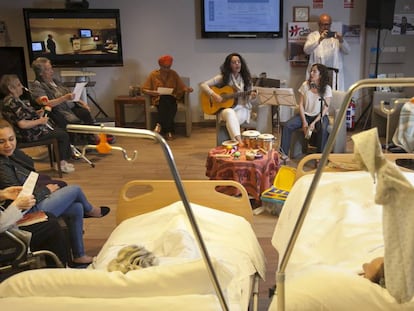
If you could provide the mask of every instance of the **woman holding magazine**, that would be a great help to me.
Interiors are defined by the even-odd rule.
[[[57,217],[62,216],[67,223],[73,257],[73,262],[77,264],[88,264],[92,262],[92,257],[87,255],[85,252],[83,240],[83,218],[88,217],[93,217],[97,218],[102,217],[109,213],[110,209],[106,206],[98,207],[94,207],[87,199],[81,188],[75,185],[69,185],[62,187],[52,181],[46,184],[42,181],[38,180],[33,192],[37,203],[27,211],[30,213],[40,211],[48,212]],[[20,150],[16,149],[16,137],[12,126],[5,119],[0,119],[0,189],[12,186],[22,186],[30,174],[34,169],[21,160],[23,156],[18,156]]]
[[[18,228],[31,233],[30,243],[29,246],[32,251],[43,250],[48,250],[55,253],[65,267],[67,263],[67,254],[64,235],[56,217],[49,213],[43,213],[47,216],[45,219],[26,225],[23,223]],[[0,190],[0,201],[11,201],[13,202],[6,207],[0,204],[0,233],[9,230],[14,231],[17,227],[16,223],[22,220],[23,216],[23,212],[29,210],[35,205],[36,201],[33,195],[17,197],[22,189],[22,186],[13,186]]]

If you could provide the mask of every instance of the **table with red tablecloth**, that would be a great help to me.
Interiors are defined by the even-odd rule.
[[[218,146],[210,150],[207,157],[206,166],[206,176],[213,180],[234,180],[243,185],[250,196],[257,201],[260,201],[260,197],[261,193],[272,185],[275,177],[280,165],[278,152],[272,149],[265,154],[261,158],[253,160],[247,160],[245,154],[248,149],[244,148],[239,149],[241,156],[237,159],[231,155],[228,155],[228,149],[222,146]],[[230,189],[225,193],[233,194]]]

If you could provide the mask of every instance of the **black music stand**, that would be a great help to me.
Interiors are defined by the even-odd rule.
[[[294,92],[292,88],[274,88],[258,87],[254,87],[258,92],[259,99],[261,104],[266,104],[275,106],[276,108],[277,120],[276,118],[277,126],[276,124],[278,138],[280,136],[280,105],[285,106],[296,107],[297,105],[295,96]]]

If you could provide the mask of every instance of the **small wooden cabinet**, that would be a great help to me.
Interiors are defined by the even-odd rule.
[[[115,113],[115,120],[116,126],[123,127],[126,125],[125,116],[125,105],[142,105],[144,112],[143,114],[145,119],[146,115],[145,106],[145,98],[142,96],[138,96],[132,97],[127,95],[123,95],[121,96],[117,96],[114,101]],[[146,124],[146,120],[145,120],[145,124]]]

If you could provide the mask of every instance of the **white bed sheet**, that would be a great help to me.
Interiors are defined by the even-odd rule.
[[[120,299],[95,298],[63,297],[54,298],[52,297],[35,297],[25,298],[17,297],[5,298],[0,300],[2,310],[25,311],[43,311],[48,310],[71,311],[93,311],[97,310],[102,311],[135,311],[139,310],[152,311],[195,311],[217,311],[222,309],[216,295],[187,295],[185,296],[180,296],[173,300],[169,297],[146,297],[144,298],[132,297]]]
[[[246,310],[249,300],[252,275],[257,271],[263,279],[265,274],[265,261],[263,252],[251,226],[244,218],[192,203],[191,206],[210,257],[220,263],[234,275],[226,291],[229,302],[234,306],[241,303],[241,310]],[[96,258],[92,266],[95,269],[105,269],[110,261],[115,258],[119,250],[126,245],[135,244],[141,245],[152,251],[162,266],[200,259],[201,255],[196,242],[182,202],[180,201],[159,210],[125,220],[115,229]],[[190,281],[187,286],[193,287]]]
[[[88,270],[65,269],[34,270],[21,273],[12,277],[0,284],[0,305],[14,305],[16,311],[30,307],[31,311],[49,305],[63,306],[62,299],[70,305],[90,306],[92,301],[102,310],[109,310],[108,305],[117,306],[123,309],[124,300],[133,301],[144,310],[191,310],[203,303],[203,308],[215,306],[212,310],[220,310],[215,292],[197,246],[189,223],[182,202],[177,202],[162,209],[125,220],[113,232]],[[265,268],[264,255],[251,226],[244,218],[198,205],[192,204],[193,211],[231,311],[247,310],[251,293],[252,277],[257,271],[264,278]],[[107,265],[117,254],[120,249],[132,243],[144,246],[160,260],[160,265],[130,272],[124,275],[120,272],[107,272]],[[165,308],[169,299],[175,308]],[[151,308],[144,307],[148,302],[152,303]],[[188,306],[182,307],[184,300]],[[33,298],[42,297],[44,301]]]
[[[323,173],[286,268],[286,302],[287,310],[403,310],[414,310],[414,301],[404,305],[398,305],[388,291],[358,275],[362,270],[362,264],[384,254],[384,245],[382,231],[382,206],[374,204],[375,186],[371,177],[367,172],[343,172],[339,173]],[[283,208],[272,238],[272,243],[282,257],[285,252],[288,241],[314,175],[305,175],[294,186]],[[404,173],[408,180],[414,184],[414,173]],[[277,300],[275,296],[269,310],[277,310]]]

